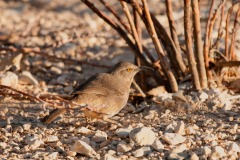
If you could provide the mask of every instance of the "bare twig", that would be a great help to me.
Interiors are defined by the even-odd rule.
[[[146,18],[149,32],[154,44],[158,55],[160,59],[160,63],[161,63],[167,76],[169,81],[170,81],[171,88],[173,92],[177,92],[178,90],[178,88],[176,80],[168,62],[165,54],[158,39],[155,28],[153,24],[151,16],[149,11],[148,8],[146,0],[142,0],[144,11]]]
[[[192,81],[195,89],[200,90],[201,88],[200,82],[199,81],[199,77],[198,73],[194,56],[193,50],[192,37],[191,14],[191,0],[184,0],[184,27],[185,35],[186,47],[187,51],[188,59],[190,66],[190,68],[192,76]]]
[[[204,89],[205,88],[207,88],[208,84],[207,80],[206,71],[204,63],[203,49],[202,49],[203,47],[201,35],[200,17],[199,10],[198,0],[192,0],[193,15],[194,21],[194,36],[195,42],[194,40],[195,45],[195,49],[197,64],[199,75],[201,87]]]
[[[181,50],[177,34],[176,27],[172,12],[172,7],[171,0],[166,0],[167,13],[169,24],[171,35],[172,38],[176,47],[176,51],[177,51],[176,55],[176,59],[178,62],[180,69],[182,72],[183,73],[187,72],[186,71],[186,67],[184,63],[183,62],[181,51]]]
[[[232,5],[228,10],[226,21],[226,25],[225,30],[226,34],[225,32],[225,55],[228,59],[229,61],[230,57],[230,56],[228,48],[228,44],[229,30],[229,23],[231,15],[233,11],[233,9],[239,2],[240,4],[240,1],[238,1]]]
[[[236,25],[240,22],[238,22],[238,18],[240,14],[240,3],[235,17],[233,30],[232,31],[232,36],[230,48],[230,54],[229,52],[230,56],[229,55],[231,61],[232,60],[236,60],[234,59],[235,55],[234,56],[235,52],[234,54],[235,42],[237,29],[239,28],[239,25]]]
[[[111,12],[120,23],[131,35],[132,33],[132,32],[130,28],[127,24],[128,23],[125,23],[123,19],[118,15],[116,11],[107,4],[104,0],[100,0],[101,3]],[[146,54],[150,61],[153,62],[155,61],[153,57],[150,53],[147,48],[142,45],[143,49],[143,50]]]
[[[104,13],[95,7],[93,3],[92,3],[88,0],[83,0],[81,1],[85,4],[95,13],[107,23],[114,29],[118,32],[127,43],[131,49],[132,49],[136,56],[138,56],[141,60],[142,61],[149,66],[150,66],[150,62],[148,62],[146,58],[142,55],[138,48],[136,47],[132,41],[127,35],[123,29],[116,23],[112,20]]]

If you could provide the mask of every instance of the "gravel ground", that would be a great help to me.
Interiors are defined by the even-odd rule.
[[[224,159],[229,160],[240,159],[240,96],[224,87],[211,89],[200,92],[192,91],[188,82],[181,84],[179,93],[168,93],[161,87],[155,88],[151,93],[155,97],[136,104],[130,100],[126,107],[118,114],[111,118],[119,124],[110,124],[106,122],[99,121],[87,124],[84,117],[79,111],[71,111],[50,125],[41,124],[40,119],[47,115],[52,108],[41,104],[32,103],[27,100],[15,100],[10,97],[0,95],[0,159],[96,159],[104,159],[108,160],[121,159],[189,159],[193,160],[204,159]],[[111,66],[120,61],[134,61],[134,57],[131,51],[119,35],[94,14],[79,0],[69,0],[67,4],[64,0],[42,1],[30,0],[28,1],[0,1],[1,17],[0,39],[2,43],[15,46],[40,47],[50,55],[55,55],[59,58],[69,58],[86,61],[91,64],[77,65],[73,62],[68,62],[57,60],[53,61],[44,56],[40,56],[32,53],[24,54],[20,58],[18,53],[0,51],[1,60],[0,67],[2,84],[5,75],[12,80],[5,82],[13,87],[32,95],[49,94],[67,95],[72,92],[74,88],[95,73],[104,72]],[[153,1],[151,10],[164,22],[164,3],[160,2],[161,13]],[[6,67],[13,63],[22,71],[3,72]],[[150,40],[146,38],[144,43],[148,44]],[[175,9],[178,3],[173,0]],[[5,36],[7,40],[2,41]]]

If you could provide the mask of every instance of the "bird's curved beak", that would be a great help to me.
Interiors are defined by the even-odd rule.
[[[138,66],[139,70],[149,70],[154,71],[154,69],[150,67],[146,66],[139,66],[139,68]]]

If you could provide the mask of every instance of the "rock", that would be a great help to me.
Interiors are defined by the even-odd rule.
[[[53,66],[51,66],[50,69],[50,71],[54,73],[59,75],[62,74],[62,70],[60,68]]]
[[[174,145],[182,143],[187,139],[179,134],[173,133],[165,133],[162,137],[162,139],[166,142],[171,145]]]
[[[37,140],[33,140],[29,145],[29,148],[33,150],[37,149],[38,148],[43,144],[45,143],[41,140],[35,139]]]
[[[76,129],[75,132],[77,133],[86,134],[91,133],[91,130],[85,127],[80,127]]]
[[[150,147],[145,147],[147,146],[143,147],[142,147],[132,152],[133,156],[138,158],[139,157],[145,156],[151,153],[152,152]]]
[[[69,150],[65,153],[67,153],[67,155],[72,157],[76,156],[77,153],[73,151]]]
[[[49,143],[58,141],[60,139],[58,137],[54,135],[52,135],[48,136],[45,140],[45,142]]]
[[[58,159],[58,152],[54,152],[50,153],[47,157],[47,159],[56,160]]]
[[[180,102],[187,102],[186,98],[181,91],[177,92],[172,95],[173,100]]]
[[[154,88],[147,92],[147,96],[148,95],[152,96],[157,97],[161,95],[162,95],[162,94],[167,92],[165,88],[165,86],[159,86],[155,88]]]
[[[124,153],[129,151],[133,149],[128,145],[124,143],[119,143],[117,146],[117,152],[119,152]]]
[[[179,121],[181,122],[178,122],[177,126],[174,128],[174,132],[180,134],[180,135],[184,135],[185,133],[185,125],[183,121]]]
[[[97,156],[97,154],[90,145],[89,145],[83,141],[79,140],[78,140],[76,141],[75,142],[73,146],[72,146],[70,150],[74,152],[75,152],[88,156],[93,158]]]
[[[185,159],[189,156],[187,152],[188,150],[187,146],[185,145],[187,144],[183,144],[179,146],[173,148],[168,157],[170,159]]]
[[[19,76],[19,82],[20,84],[29,85],[38,85],[38,81],[33,77],[31,73],[27,71],[23,71]]]
[[[107,136],[106,132],[101,131],[97,130],[99,131],[96,131],[95,135],[92,137],[92,141],[97,142],[102,142],[107,140]]]
[[[160,140],[156,139],[153,143],[152,146],[154,149],[160,152],[164,149],[164,145],[162,144]]]
[[[199,158],[196,153],[193,152],[191,155],[190,160],[199,160]]]
[[[204,92],[199,93],[199,96],[198,96],[201,102],[205,102],[208,98],[208,94]]]
[[[110,154],[105,154],[103,160],[118,160],[120,159],[113,156]]]
[[[229,144],[227,148],[229,154],[236,152],[240,152],[240,148],[238,144],[235,142],[233,142]]]
[[[15,73],[8,71],[8,72],[1,74],[0,75],[0,84],[3,85],[11,87],[16,89],[18,85],[18,77]]]
[[[168,98],[163,101],[163,105],[166,107],[169,107],[170,108],[175,106],[175,100]]]
[[[129,135],[130,139],[131,142],[138,146],[151,145],[152,145],[154,141],[156,138],[155,134],[150,128],[146,127],[141,127],[143,128],[137,128],[131,131]]]
[[[222,110],[225,111],[231,110],[232,108],[232,104],[230,100],[225,100],[223,106]]]
[[[194,134],[197,132],[195,131],[199,129],[199,127],[198,126],[194,124],[193,126],[190,126],[186,128],[186,134],[189,135]]]
[[[0,148],[4,150],[7,146],[7,143],[3,142],[0,142]]]
[[[207,155],[211,154],[212,151],[211,150],[208,146],[203,146],[205,147],[201,148],[201,151],[200,151],[202,155],[208,156]]]
[[[214,134],[210,134],[205,136],[204,135],[203,140],[207,143],[208,143],[212,141],[217,140],[217,138]]]
[[[23,126],[22,126],[25,131],[29,130],[31,127],[31,123],[25,123],[27,124],[23,124]]]
[[[219,159],[225,157],[226,155],[224,148],[223,148],[220,146],[215,146],[212,151],[211,154],[211,158],[214,159]]]

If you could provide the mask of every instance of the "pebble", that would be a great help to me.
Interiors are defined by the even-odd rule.
[[[65,153],[67,153],[67,155],[72,157],[76,156],[77,153],[73,151],[69,150]]]
[[[0,84],[3,85],[11,87],[16,89],[18,85],[18,77],[15,73],[8,71],[8,72],[1,74],[0,75]]]
[[[161,138],[166,142],[171,145],[176,145],[182,143],[186,140],[186,138],[179,134],[173,133],[165,133]]]
[[[129,151],[133,149],[128,145],[124,143],[119,143],[117,146],[117,152],[119,152],[124,153]]]
[[[154,149],[160,152],[164,149],[164,145],[162,144],[160,140],[156,139],[153,143],[152,146]]]
[[[19,82],[20,84],[29,85],[38,85],[38,80],[37,82],[36,77],[35,79],[29,71],[23,71],[19,76]]]
[[[77,133],[86,134],[91,133],[91,130],[85,127],[80,127],[76,129],[75,132]]]
[[[141,128],[137,128],[131,131],[129,135],[130,139],[130,141],[134,144],[138,146],[151,145],[152,145],[154,141],[156,138],[155,133],[151,130],[152,129],[147,127],[143,127]]]
[[[186,159],[188,156],[188,152],[187,154],[188,149],[186,145],[187,144],[182,144],[182,145],[174,147],[168,157],[170,159]]]
[[[225,157],[226,155],[224,148],[223,148],[220,146],[215,146],[212,151],[211,154],[211,158],[214,159],[219,159]]]
[[[102,142],[107,140],[107,136],[106,132],[100,131],[99,130],[97,131],[96,132],[92,138],[92,141],[97,142]]]
[[[110,154],[105,154],[103,158],[103,160],[119,160],[119,158],[117,158]]]
[[[152,152],[150,147],[146,146],[144,147],[142,147],[132,152],[133,156],[138,158],[139,157],[145,156],[151,153]]]
[[[45,143],[41,140],[39,139],[37,139],[30,142],[32,143],[29,143],[29,149],[30,149],[34,150],[38,148],[43,144]]]
[[[62,74],[62,70],[60,68],[53,66],[51,66],[50,69],[50,71],[54,73],[59,75]]]
[[[132,127],[131,126],[127,128],[121,128],[117,129],[115,133],[118,137],[122,138],[126,138],[129,137],[129,133],[132,131]]]
[[[208,94],[205,92],[201,92],[198,97],[199,97],[200,101],[203,102],[207,100],[208,98]]]
[[[48,154],[46,158],[49,159],[53,160],[57,160],[58,158],[58,152],[53,152],[49,154],[49,156]]]
[[[97,156],[97,154],[90,145],[89,145],[83,141],[79,140],[76,140],[73,146],[72,146],[70,150],[74,152],[75,152],[88,156],[93,158]]]
[[[201,151],[201,154],[206,156],[210,154],[211,154],[212,151],[211,150],[208,146],[203,146],[205,147],[201,148],[200,153]]]
[[[172,95],[172,99],[179,102],[187,102],[187,99],[186,98],[180,90],[179,92],[177,92]]]
[[[232,102],[229,100],[225,100],[223,104],[223,108],[222,109],[223,111],[227,111],[232,109]]]
[[[55,135],[52,135],[48,136],[45,140],[45,142],[49,143],[58,141],[60,139]]]
[[[236,152],[240,152],[240,148],[238,144],[235,142],[233,142],[229,144],[227,148],[229,154]]]
[[[177,126],[174,128],[174,132],[180,134],[181,135],[185,135],[185,125],[183,121],[179,121],[181,122],[178,122]]]
[[[199,158],[196,153],[193,152],[190,157],[190,160],[199,160]]]
[[[23,124],[23,126],[22,126],[25,131],[29,130],[31,127],[31,123],[25,123],[27,124]]]

